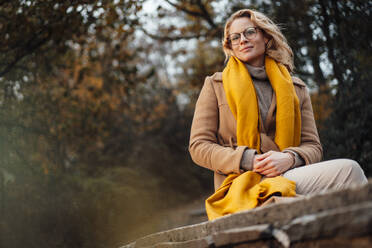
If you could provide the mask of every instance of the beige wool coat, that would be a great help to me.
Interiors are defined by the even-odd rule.
[[[199,165],[205,167],[214,171],[214,185],[217,190],[227,175],[231,173],[240,173],[244,172],[240,168],[240,163],[244,151],[248,149],[250,158],[252,161],[256,151],[245,146],[237,146],[237,140],[236,131],[237,123],[228,105],[222,82],[222,72],[217,72],[211,76],[207,77],[196,104],[190,135],[189,152],[194,162]],[[291,77],[300,103],[301,119],[301,144],[297,147],[290,147],[284,150],[296,152],[305,162],[305,164],[312,164],[320,161],[322,157],[322,150],[314,118],[310,97],[305,84],[299,78]],[[275,126],[276,99],[274,92],[271,103],[266,119],[265,123],[260,123],[261,151],[263,153],[271,150],[280,151],[274,142],[276,125]]]

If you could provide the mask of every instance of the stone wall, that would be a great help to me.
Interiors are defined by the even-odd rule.
[[[372,247],[372,180],[366,185],[347,189],[340,191],[332,191],[316,195],[300,197],[242,212],[222,217],[215,220],[187,226],[149,235],[120,248],[148,247],[277,247]]]

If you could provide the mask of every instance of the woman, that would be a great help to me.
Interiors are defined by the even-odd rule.
[[[293,70],[293,53],[286,40],[279,29],[271,20],[261,13],[247,9],[235,13],[228,19],[224,30],[223,47],[228,63],[222,74],[218,72],[206,79],[197,102],[191,130],[189,150],[194,163],[214,171],[214,183],[216,191],[228,174],[240,174],[246,171],[254,171],[267,178],[275,177],[280,175],[295,182],[297,194],[306,194],[319,192],[331,189],[340,189],[353,184],[363,184],[368,181],[357,162],[347,159],[340,159],[321,162],[322,150],[315,123],[309,94],[304,83],[298,78],[289,75]]]

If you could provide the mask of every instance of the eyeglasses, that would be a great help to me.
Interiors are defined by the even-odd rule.
[[[230,35],[228,39],[232,45],[236,45],[240,43],[241,38],[241,34],[243,34],[246,39],[249,40],[253,39],[256,37],[258,28],[256,27],[248,27],[248,28],[243,31],[244,32],[238,33],[234,33]]]

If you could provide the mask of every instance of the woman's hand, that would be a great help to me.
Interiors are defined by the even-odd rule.
[[[274,151],[270,151],[263,154],[257,155],[255,155],[253,163],[253,171],[261,174],[267,177],[273,177],[281,175],[283,173],[289,169],[294,163],[294,159],[292,155],[288,153],[278,152]]]

